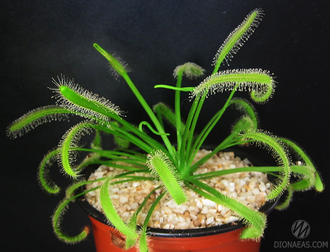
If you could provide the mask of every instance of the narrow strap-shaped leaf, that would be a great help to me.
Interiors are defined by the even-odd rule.
[[[200,110],[205,99],[205,95],[204,97],[196,99],[192,104],[186,121],[186,125],[182,135],[182,138],[181,149],[179,149],[180,163],[182,164],[185,162],[187,154],[189,157],[189,152],[191,148],[191,144],[194,133],[195,126],[193,124],[197,121],[193,118],[198,118]],[[183,178],[189,173],[189,165],[185,165],[183,170],[181,174]]]
[[[111,167],[120,169],[133,171],[136,172],[149,172],[149,170],[144,168],[146,168],[146,167],[142,165],[138,167],[133,167],[123,164],[118,164],[117,161],[109,160],[103,160],[99,159],[92,162],[90,163],[92,164],[96,164],[103,165]]]
[[[157,103],[153,108],[154,111],[160,116],[165,118],[168,122],[174,126],[178,125],[177,124],[176,119],[177,121],[176,115],[166,104],[162,103]],[[180,119],[180,122],[178,122],[182,125],[180,127],[182,131],[184,131],[185,125]]]
[[[148,249],[147,232],[146,228],[142,228],[140,232],[141,232],[139,240],[139,246],[138,251],[142,252],[146,252],[150,251]]]
[[[122,76],[125,75],[127,75],[128,70],[129,71],[126,63],[121,59],[119,59],[115,57],[102,48],[101,46],[96,43],[93,44],[93,45],[96,50],[107,59],[111,67],[111,72],[112,74],[116,79],[118,74]]]
[[[232,130],[232,134],[237,135],[240,133],[242,133],[246,132],[250,130],[255,130],[257,129],[255,123],[254,119],[253,121],[249,116],[243,116],[233,125]]]
[[[320,176],[315,167],[310,159],[306,154],[298,145],[291,141],[285,138],[280,138],[280,140],[284,142],[288,146],[296,153],[302,158],[303,162],[305,162],[307,166],[311,168],[315,174],[314,186],[317,191],[321,192],[324,190],[324,186]]]
[[[231,92],[227,100],[224,105],[211,119],[196,138],[189,154],[190,157],[189,162],[189,166],[190,166],[195,156],[209,134],[221,118],[224,113],[229,105],[236,91],[238,84],[236,84],[236,86]],[[198,109],[196,109],[195,121],[197,121],[198,114],[201,108],[201,106],[205,99],[207,94],[205,93],[204,93],[202,98],[200,99],[196,99],[199,101],[200,105]],[[233,139],[232,135],[226,138],[229,139]],[[219,149],[223,144],[222,142],[220,146],[219,144]],[[187,149],[189,150],[189,146]]]
[[[229,142],[232,142],[234,134],[231,134],[223,141],[209,153],[203,157],[193,164],[192,165],[193,159],[194,157],[198,151],[199,148],[195,148],[195,150],[196,150],[194,155],[191,155],[190,164],[191,164],[189,168],[189,174],[191,174],[195,172],[198,168],[213,156],[217,153],[225,148],[226,148],[226,144]]]
[[[61,223],[63,215],[68,208],[68,204],[78,198],[92,191],[99,189],[99,187],[94,187],[94,188],[87,190],[83,191],[83,192],[68,198],[65,197],[63,201],[61,201],[54,211],[54,215],[52,217],[52,223],[54,231],[58,238],[63,241],[67,243],[76,243],[86,238],[89,233],[89,229],[86,225],[85,227],[81,233],[75,236],[70,236],[63,233],[61,229]],[[73,191],[71,187],[68,188],[69,191]],[[71,186],[75,188],[76,185]],[[74,195],[70,193],[69,193],[69,195]]]
[[[27,113],[16,120],[7,128],[7,135],[10,137],[15,138],[24,134],[35,128],[40,125],[48,122],[55,121],[67,120],[69,115],[74,113],[68,109],[57,106],[50,105],[52,106],[47,106],[38,108]]]
[[[229,106],[232,105],[236,107],[236,109],[237,109],[248,115],[252,120],[256,129],[257,129],[259,124],[258,120],[257,113],[254,107],[251,103],[244,99],[240,98],[235,98],[230,101]]]
[[[275,166],[252,166],[250,167],[242,167],[230,169],[220,170],[218,171],[199,174],[193,175],[186,177],[186,179],[207,179],[220,176],[237,173],[244,172],[260,172],[270,174],[274,174],[283,171],[283,167]],[[302,168],[305,168],[306,172],[306,173],[310,173],[308,168],[309,167],[303,166],[291,166],[291,168],[292,172],[297,173],[300,171],[300,173],[303,173]]]
[[[132,143],[139,147],[140,149],[146,152],[150,152],[154,147],[164,148],[161,145],[153,140],[149,141],[149,139],[152,139],[148,135],[143,132],[142,132],[137,129],[136,130],[138,136],[136,136],[130,132],[120,127],[111,126],[111,128],[109,128],[105,126],[99,125],[95,125],[95,129],[98,129],[103,131],[103,132],[117,136],[127,140]]]
[[[185,155],[189,155],[191,157],[195,155],[190,153],[194,152],[193,151],[197,152],[199,148],[194,148],[196,145],[198,141],[196,138],[194,146],[193,148],[192,145],[194,137],[196,127],[202,107],[206,98],[206,94],[203,94],[201,98],[194,101],[194,104],[196,104],[196,106],[192,106],[190,111],[188,115],[187,125],[186,129],[189,129],[189,131],[185,130],[182,143],[183,144],[182,149],[186,151]],[[191,121],[189,117],[191,114],[192,116]],[[188,135],[186,135],[186,132],[188,132]],[[187,137],[187,138],[184,137],[188,136]],[[187,142],[187,143],[184,142],[188,141]]]
[[[53,164],[53,160],[55,160],[59,152],[59,149],[55,149],[57,150],[50,151],[42,160],[39,166],[38,173],[38,180],[43,189],[44,189],[49,193],[53,194],[57,194],[60,190],[60,189],[54,182],[49,180],[48,176],[49,170],[48,172],[48,167],[49,167]]]
[[[208,77],[197,86],[191,93],[191,98],[200,97],[205,94],[206,96],[220,92],[235,90],[242,91],[247,91],[251,92],[251,98],[256,102],[266,102],[270,98],[274,91],[274,81],[270,73],[266,71],[259,69],[238,69],[234,70],[228,70],[219,72]]]
[[[292,185],[289,185],[287,189],[287,194],[285,200],[280,204],[276,205],[275,209],[276,208],[278,210],[283,210],[287,208],[288,208],[289,205],[291,201],[293,194],[294,189],[293,189]]]
[[[215,68],[214,69],[213,74],[217,72],[220,66],[224,59],[228,62],[237,52],[248,39],[254,31],[262,19],[263,15],[263,11],[260,9],[256,9],[251,12],[239,26],[232,32],[231,32],[222,45],[219,49],[217,53],[214,58],[214,64]]]
[[[94,139],[91,144],[91,148],[94,149],[102,149],[101,143],[102,145],[102,143],[100,131],[96,129],[95,131],[95,135]]]
[[[111,197],[109,193],[109,189],[112,178],[113,177],[109,177],[104,183],[101,187],[100,192],[100,198],[101,204],[106,216],[111,223],[117,229],[127,237],[133,239],[139,238],[138,237],[138,236],[134,229],[131,228],[124,223],[121,218],[116,211],[111,201]]]
[[[143,224],[143,228],[147,228],[151,217],[156,207],[160,201],[164,196],[166,193],[167,192],[162,192],[153,202],[149,209],[146,217]]]
[[[88,166],[94,164],[98,164],[99,159],[100,161],[100,156],[99,154],[94,152],[96,150],[91,150],[93,151],[90,151],[89,155],[86,156],[75,168],[76,173],[80,174],[82,170]],[[80,148],[77,148],[77,151],[80,151]]]
[[[139,125],[139,129],[142,133],[143,131],[143,126],[147,126],[152,133],[156,135],[160,135],[164,134],[167,135],[171,135],[168,133],[160,133],[153,129],[151,125],[147,122],[146,121],[142,121],[142,123],[141,121]]]
[[[119,151],[105,150],[97,150],[82,148],[76,148],[73,150],[89,152],[93,152],[96,154],[101,157],[105,157],[111,159],[111,161],[119,161],[126,162],[130,164],[135,164],[139,166],[145,166],[144,164],[146,161],[146,156],[136,156],[132,154],[127,154]]]
[[[283,171],[283,168],[282,167],[274,166],[265,166],[261,167],[257,166],[253,166],[249,167],[242,167],[230,169],[221,170],[213,172],[211,172],[200,174],[192,175],[186,178],[189,179],[199,179],[197,180],[203,179],[207,179],[221,176],[231,174],[243,172],[259,172],[268,173],[279,172]]]
[[[84,89],[77,84],[74,83],[74,81],[69,79],[62,75],[57,78],[57,80],[53,79],[53,83],[58,87],[54,91],[59,95],[55,96],[62,107],[84,114],[91,116],[95,116],[101,120],[108,121],[109,117],[115,119],[120,120],[119,116],[121,113],[120,109],[107,99],[98,96]]]
[[[289,184],[291,172],[290,166],[290,162],[288,158],[287,154],[283,147],[280,143],[280,140],[275,137],[273,137],[269,134],[259,131],[252,131],[241,135],[246,139],[252,140],[255,143],[260,146],[266,146],[272,154],[275,160],[283,167],[283,171],[281,176],[277,180],[273,190],[267,195],[268,199],[273,199],[282,194]]]
[[[86,185],[91,184],[95,182],[98,182],[103,181],[107,179],[107,177],[103,177],[103,178],[96,179],[94,180],[80,181],[76,182],[70,186],[66,189],[66,197],[67,199],[74,198],[75,196],[74,194],[76,189],[77,190],[80,187],[82,187]],[[94,187],[93,189],[95,190],[99,188],[100,187]]]
[[[65,234],[61,231],[61,227],[60,227],[63,214],[68,207],[68,204],[71,202],[80,195],[76,196],[68,199],[66,198],[61,202],[60,203],[55,210],[54,214],[52,217],[52,222],[54,231],[57,237],[61,240],[67,243],[76,243],[86,238],[89,233],[89,229],[86,225],[85,227],[81,233],[75,236],[70,236]]]
[[[176,87],[163,84],[157,84],[159,85],[155,85],[154,88],[162,88],[172,90],[186,92],[190,92],[194,90],[194,87]]]
[[[296,166],[291,166],[291,169],[294,174],[295,172],[295,176],[299,177],[300,180],[297,182],[291,184],[294,191],[302,191],[311,189],[315,184],[316,182],[316,177],[315,168],[310,166],[304,165],[294,165]]]
[[[121,69],[116,70],[123,77],[133,93],[136,97],[144,109],[155,126],[157,131],[159,132],[162,139],[168,151],[171,155],[171,157],[175,157],[175,150],[171,144],[161,124],[158,120],[156,116],[153,112],[149,105],[143,97],[133,82],[130,78],[124,68],[118,67]],[[112,56],[97,44],[94,44],[94,46],[109,62],[115,69],[116,67],[117,62],[113,61],[113,59],[108,55]],[[127,126],[129,125],[124,125]]]
[[[265,214],[255,210],[251,209],[239,202],[222,194],[215,189],[209,186],[198,180],[190,179],[188,180],[192,183],[199,188],[192,186],[187,186],[200,195],[234,211],[242,218],[246,221],[248,226],[242,233],[240,237],[242,239],[257,239],[261,237],[263,233],[263,231],[266,226],[266,218]]]
[[[179,205],[185,202],[187,199],[179,182],[180,181],[179,176],[172,163],[166,155],[165,153],[159,150],[156,150],[148,155],[147,164],[152,174],[153,175],[159,178],[164,185],[166,189],[173,198],[175,202]]]
[[[144,221],[141,231],[141,233],[139,241],[139,250],[145,252],[149,251],[148,250],[147,233],[147,228],[151,217],[153,212],[160,201],[166,193],[164,192],[163,192],[155,199],[150,208]]]
[[[187,62],[187,63],[177,66],[174,70],[173,75],[176,79],[180,75],[184,75],[189,79],[194,79],[198,77],[203,75],[205,71],[203,68],[196,64],[191,62]]]
[[[192,123],[186,125],[191,125],[192,130],[193,132],[195,126],[203,103],[209,92],[213,93],[216,91],[226,91],[232,90],[226,102],[221,110],[212,117],[212,118],[197,137],[190,152],[190,143],[193,138],[188,138],[187,150],[189,154],[189,165],[192,161],[197,152],[204,142],[206,138],[218,122],[229,105],[236,90],[244,90],[255,91],[254,95],[258,94],[259,101],[265,102],[268,98],[269,99],[274,89],[274,83],[272,78],[269,73],[258,69],[250,69],[248,70],[240,70],[226,71],[214,74],[207,78],[191,93],[191,97],[196,97],[199,105],[194,110],[195,112]]]
[[[78,176],[78,175],[72,165],[76,158],[76,147],[78,147],[79,141],[82,136],[86,134],[89,134],[91,129],[93,129],[93,125],[91,123],[87,122],[81,122],[73,127],[65,133],[60,142],[59,145],[60,152],[59,153],[59,159],[58,157],[59,162],[62,166],[66,174],[74,178]]]
[[[160,187],[161,186],[154,188],[144,199],[142,203],[139,206],[132,216],[129,221],[128,226],[133,229],[136,228],[137,224],[137,217],[142,209],[144,208],[151,195],[155,193],[155,191],[159,189]],[[128,249],[133,246],[135,245],[136,241],[135,239],[126,239],[126,243],[125,248]],[[143,235],[143,232],[140,234]],[[141,241],[141,237],[140,235],[140,239]]]

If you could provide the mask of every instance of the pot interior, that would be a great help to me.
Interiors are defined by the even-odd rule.
[[[197,237],[210,235],[223,233],[239,229],[245,226],[242,221],[237,221],[217,226],[207,227],[203,228],[189,229],[171,229],[149,228],[148,233],[149,236],[162,237]],[[92,217],[97,220],[103,223],[111,226],[105,215],[96,209],[82,196],[77,201],[80,206]],[[231,148],[222,151],[233,151],[235,155],[241,158],[248,158],[252,164],[257,166],[264,165],[275,165],[274,161],[270,164],[271,160],[264,161],[262,158],[255,158],[255,154],[248,152],[235,148]],[[279,201],[280,197],[276,199],[271,201],[267,201],[259,210],[267,215],[271,212]],[[84,173],[85,179],[88,179],[90,175],[100,166],[98,165],[91,165],[84,169]],[[274,176],[268,175],[268,179],[273,182],[275,178]],[[84,188],[79,188],[78,191],[82,192]]]

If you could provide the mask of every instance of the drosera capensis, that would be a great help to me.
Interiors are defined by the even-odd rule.
[[[173,74],[176,79],[175,85],[159,84],[154,87],[173,91],[175,98],[174,109],[161,102],[153,106],[149,105],[129,76],[127,64],[106,51],[103,47],[95,43],[94,47],[109,63],[115,78],[123,78],[145,111],[150,120],[141,121],[137,126],[130,123],[122,115],[121,109],[106,98],[91,93],[63,75],[53,79],[56,104],[35,109],[16,120],[7,128],[7,135],[15,139],[42,124],[55,120],[63,120],[73,116],[80,116],[84,120],[75,125],[65,133],[57,146],[46,154],[39,166],[38,178],[41,186],[50,194],[57,194],[61,189],[50,179],[48,171],[56,159],[64,174],[75,182],[67,190],[66,196],[57,207],[52,219],[55,233],[62,241],[73,243],[84,239],[89,232],[87,226],[79,235],[66,235],[61,229],[62,216],[69,203],[93,190],[100,189],[102,208],[111,223],[126,236],[126,248],[137,246],[142,251],[148,251],[147,235],[149,219],[162,197],[173,199],[179,205],[188,200],[184,190],[188,189],[232,210],[247,225],[239,238],[259,240],[263,234],[266,224],[266,215],[247,206],[225,195],[206,184],[201,180],[239,172],[262,172],[276,177],[267,200],[274,200],[288,191],[286,200],[276,208],[281,209],[287,208],[295,191],[302,191],[313,188],[320,193],[324,188],[321,178],[307,154],[294,142],[285,138],[278,137],[264,129],[259,129],[259,119],[252,103],[242,98],[235,97],[237,91],[250,92],[252,102],[263,104],[274,96],[275,84],[273,74],[266,70],[257,68],[243,69],[219,70],[224,62],[228,63],[252,34],[264,16],[262,9],[254,9],[244,20],[225,40],[217,52],[213,61],[214,69],[211,75],[206,77],[196,86],[181,86],[184,78],[193,79],[200,78],[206,73],[203,68],[192,62],[188,62],[175,68]],[[242,145],[252,148],[266,148],[278,165],[255,166],[198,174],[193,173],[218,152],[230,147]],[[125,223],[117,213],[111,199],[111,189],[113,185],[130,181],[155,180],[161,181],[160,186],[153,189],[135,211],[129,222]],[[219,142],[212,151],[193,164],[194,157],[205,143],[209,135],[219,123],[230,106],[238,110],[242,115],[233,124],[230,134]],[[96,179],[103,182],[102,186],[83,191],[76,196],[75,190],[93,182],[81,180],[84,169],[91,164],[106,165],[125,171],[119,175]],[[203,105],[209,95],[230,93],[221,108],[206,123],[199,120]],[[160,195],[153,200],[143,224],[139,229],[136,225],[138,215],[155,190],[161,190]],[[182,115],[180,98],[183,91],[191,101],[191,106],[187,115]],[[111,135],[119,147],[110,151],[102,147],[102,139]],[[81,147],[80,140],[83,135],[96,133],[90,147]],[[79,153],[85,153],[86,157],[79,163],[76,158]],[[174,127],[176,143],[171,142],[169,137]],[[166,128],[164,120],[173,127]],[[151,134],[146,133],[146,127]],[[196,128],[202,128],[198,133]],[[142,173],[147,176],[136,175]]]

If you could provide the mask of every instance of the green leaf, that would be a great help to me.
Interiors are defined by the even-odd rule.
[[[317,191],[321,192],[324,190],[324,186],[320,176],[312,162],[305,152],[296,144],[293,142],[285,138],[280,138],[280,140],[284,142],[291,150],[293,150],[306,165],[309,169],[310,171],[310,175],[306,177],[306,182],[308,182],[308,186],[303,189],[308,189],[312,186],[314,186]],[[300,171],[302,172],[304,168],[303,169],[303,165],[299,170],[299,166],[298,168],[298,172]]]
[[[181,73],[185,75],[188,79],[194,79],[200,76],[204,75],[205,70],[203,68],[196,64],[191,62],[187,62],[187,63],[178,66],[174,69],[174,73],[173,74],[176,79],[180,74]]]
[[[236,135],[240,134],[238,133],[243,133],[248,131],[251,130],[255,130],[257,129],[255,125],[253,120],[248,116],[244,116],[238,120],[234,125],[232,129],[232,133]]]
[[[98,150],[102,149],[101,144],[102,143],[101,138],[100,132],[99,130],[95,130],[95,136],[93,142],[91,144],[91,148],[94,149],[98,149]]]
[[[154,88],[162,88],[171,90],[180,91],[186,92],[190,92],[194,90],[194,87],[176,87],[163,84],[157,84],[159,85],[155,85]]]
[[[219,72],[208,77],[197,86],[191,93],[190,97],[192,98],[196,97],[197,98],[206,95],[206,96],[220,92],[235,90],[242,91],[247,91],[251,92],[251,98],[256,102],[266,102],[270,98],[274,91],[274,81],[272,77],[268,71],[264,71],[260,69],[244,69],[242,70],[228,70]]]
[[[147,252],[149,251],[148,248],[147,236],[147,232],[146,228],[142,228],[141,230],[141,234],[139,240],[139,251],[142,252]]]
[[[243,239],[257,239],[261,237],[266,226],[266,215],[258,211],[251,209],[239,202],[226,196],[219,192],[215,189],[209,186],[198,180],[192,179],[188,180],[197,187],[187,185],[197,193],[204,197],[213,201],[218,204],[219,204],[232,210],[238,214],[246,223],[248,227],[242,231],[240,238]]]
[[[140,251],[144,251],[146,252],[148,251],[147,232],[147,228],[152,214],[155,208],[158,204],[165,194],[165,192],[164,192],[158,196],[154,201],[151,206],[145,219],[141,230],[141,233],[139,241],[139,247]]]
[[[289,205],[293,195],[293,190],[294,192],[292,185],[289,185],[287,189],[288,194],[285,199],[281,204],[276,205],[275,209],[276,208],[278,210],[283,210],[287,208],[288,208]]]
[[[130,219],[128,226],[133,229],[134,228],[137,226],[137,217],[142,209],[144,208],[151,195],[155,193],[155,191],[159,189],[160,187],[161,186],[154,188],[144,199],[143,201]],[[132,239],[126,239],[126,244],[125,248],[128,249],[133,246],[136,242],[136,240]],[[143,241],[144,240],[143,235],[146,235],[146,232],[143,232],[142,230],[140,238],[140,243],[142,238]],[[144,238],[147,239],[147,237]],[[141,244],[140,247],[141,249]],[[142,247],[144,246],[143,244]]]
[[[93,44],[93,45],[96,50],[100,53],[107,59],[110,64],[111,68],[111,72],[114,77],[117,78],[119,73],[120,76],[127,75],[128,70],[129,71],[126,63],[122,60],[115,57],[106,51],[100,46],[96,43]]]
[[[109,177],[104,183],[101,187],[100,192],[100,198],[101,204],[106,216],[111,223],[117,229],[127,237],[127,238],[134,239],[138,238],[138,234],[135,231],[135,229],[133,229],[128,226],[123,222],[121,218],[117,213],[111,201],[111,197],[109,193],[110,181],[111,183],[112,177]]]
[[[258,121],[257,113],[253,105],[248,101],[244,99],[240,98],[235,98],[230,101],[229,105],[232,105],[237,109],[250,117],[253,122],[254,128],[257,129],[259,124],[259,119]]]
[[[103,49],[98,45],[94,43],[94,46],[103,56],[107,58],[111,65],[115,68],[118,66],[118,69],[116,69],[122,76],[125,80],[128,85],[148,115],[155,126],[158,132],[159,132],[164,144],[171,155],[173,158],[175,155],[175,151],[172,146],[171,143],[166,135],[164,130],[162,126],[155,115],[150,107],[136,87],[135,85],[130,78],[124,68],[118,65],[116,61],[111,58],[112,56]],[[128,126],[126,123],[124,126]]]
[[[172,162],[168,158],[165,153],[160,150],[156,150],[148,155],[147,160],[147,164],[152,174],[160,179],[164,185],[166,189],[173,198],[175,202],[179,205],[187,201],[186,195],[184,193],[182,187],[179,182],[179,175],[175,169]]]
[[[62,107],[76,112],[80,115],[84,116],[88,118],[95,117],[100,120],[107,122],[111,118],[117,119],[120,118],[121,111],[117,105],[116,107],[113,103],[106,99],[97,95],[95,95],[91,92],[84,89],[77,84],[74,83],[74,81],[69,79],[62,75],[59,77],[57,77],[57,81],[53,78],[53,83],[58,87],[55,91],[59,95],[55,96]]]
[[[262,147],[266,146],[272,154],[274,158],[279,164],[283,169],[281,176],[277,179],[276,184],[273,189],[268,195],[268,199],[273,199],[277,197],[283,193],[289,184],[291,175],[290,162],[288,158],[287,154],[281,143],[279,139],[275,137],[270,135],[269,133],[265,133],[260,131],[253,131],[245,133],[241,136],[252,143],[256,143],[256,145]]]
[[[129,147],[130,143],[127,139],[124,138],[117,135],[114,135],[114,140],[118,147],[121,148],[127,149]],[[116,121],[114,121],[109,124],[113,127],[114,126],[118,128],[120,127],[119,123]]]
[[[213,73],[216,73],[224,59],[228,62],[233,58],[233,54],[236,54],[242,45],[247,41],[261,21],[263,16],[263,12],[262,9],[256,9],[251,12],[239,26],[232,32],[231,32],[222,45],[219,49],[217,53],[214,58],[214,64],[215,68]]]
[[[157,114],[159,118],[159,120],[163,117],[172,125],[173,125],[175,128],[177,124],[176,119],[176,115],[166,104],[159,102],[161,103],[157,103],[153,108],[153,109]],[[180,120],[182,132],[184,130],[185,126],[185,124]]]
[[[54,231],[57,237],[61,240],[67,243],[76,243],[86,238],[89,233],[89,229],[86,225],[85,227],[81,233],[75,236],[71,236],[64,234],[61,230],[60,224],[61,224],[62,217],[65,211],[68,207],[68,204],[76,198],[77,197],[73,197],[68,199],[66,198],[61,202],[60,203],[56,209],[52,218],[52,222]]]
[[[76,189],[77,190],[80,187],[82,187],[86,185],[91,184],[95,182],[98,182],[103,181],[107,179],[106,177],[102,177],[104,178],[94,179],[96,180],[80,181],[76,182],[72,185],[66,189],[66,198],[68,199],[72,198],[72,200],[75,196],[74,194]],[[101,186],[96,187],[92,188],[92,190],[96,190]]]
[[[243,172],[261,172],[271,174],[273,174],[273,172],[278,172],[282,171],[282,168],[281,167],[273,166],[253,166],[249,167],[244,167],[228,169],[215,171],[216,172],[209,172],[201,174],[192,175],[186,178],[189,179],[199,179],[197,180],[206,179],[222,176],[230,174],[238,173]]]
[[[152,133],[156,135],[165,135],[163,134],[167,135],[171,135],[168,133],[160,133],[153,129],[151,125],[147,122],[146,121],[142,121],[142,123],[141,121],[139,125],[139,129],[142,133],[143,131],[143,126],[147,126]]]
[[[76,159],[77,152],[76,149],[78,146],[81,137],[85,135],[90,133],[90,130],[94,128],[93,127],[91,123],[87,122],[81,122],[73,127],[65,133],[65,134],[59,144],[60,153],[59,151],[59,159],[58,159],[65,172],[65,173],[74,178],[78,176],[78,175],[75,170],[72,166],[72,164]]]
[[[73,112],[67,109],[56,106],[46,106],[35,109],[27,113],[16,120],[7,128],[7,135],[10,137],[15,138],[24,134],[35,128],[40,125],[46,123],[53,121],[60,121],[68,119],[68,114],[73,114]]]
[[[38,180],[42,188],[46,190],[49,193],[53,194],[57,194],[60,190],[60,189],[54,182],[49,180],[48,174],[49,172],[48,167],[49,167],[53,164],[53,160],[55,160],[56,159],[59,152],[59,149],[55,149],[57,150],[50,151],[42,160],[39,166],[38,173]]]

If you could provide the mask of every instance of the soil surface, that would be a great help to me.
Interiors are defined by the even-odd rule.
[[[169,195],[163,197],[153,213],[149,223],[149,227],[169,229],[186,229],[207,227],[229,223],[240,219],[234,212],[227,208],[203,197],[189,189],[185,190],[188,201],[178,206]],[[266,197],[271,188],[271,184],[268,180],[265,174],[258,172],[241,172],[203,180],[201,181],[211,186],[223,194],[229,197],[237,200],[243,204],[253,209],[259,209],[266,201]],[[145,198],[152,190],[160,185],[159,181],[146,180],[142,181],[128,182],[112,185],[110,189],[112,203],[123,220],[127,222]],[[220,170],[251,166],[251,162],[247,159],[236,158],[233,152],[219,152],[198,169],[194,174],[201,174]],[[106,166],[101,166],[90,176],[89,180],[93,180],[105,176],[114,176],[124,171]],[[138,217],[138,225],[142,225],[148,210],[153,201],[162,191],[159,188],[150,198]],[[100,211],[103,212],[100,202],[98,189],[87,194],[86,197],[90,204]],[[200,150],[196,156],[194,162],[195,162],[211,151],[204,150]],[[87,186],[87,189],[101,185],[103,182],[96,182]],[[143,173],[135,175],[146,175]]]

